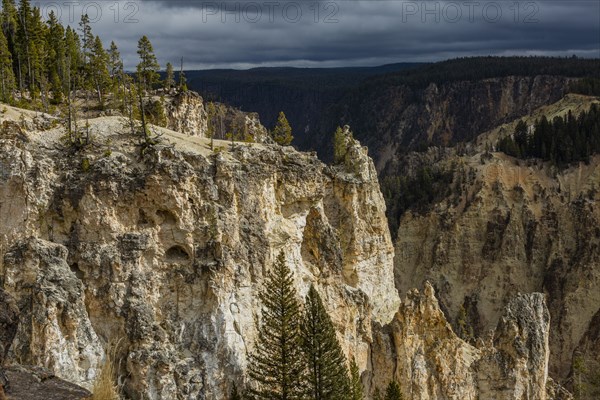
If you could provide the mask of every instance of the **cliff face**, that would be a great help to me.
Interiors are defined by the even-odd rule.
[[[183,92],[171,97],[169,97],[165,105],[167,121],[167,128],[182,133],[195,136],[206,137],[208,130],[208,116],[205,108],[203,99],[196,92]]]
[[[396,172],[400,155],[409,150],[414,150],[424,146],[446,146],[475,139],[479,134],[518,117],[530,114],[534,110],[542,106],[558,101],[564,94],[569,82],[569,78],[554,76],[543,76],[529,77],[510,76],[506,77],[438,84],[432,83],[422,90],[400,85],[381,87],[355,99],[344,108],[348,111],[342,120],[361,132],[360,140],[365,142],[372,150],[378,170],[382,171],[387,165],[387,171]]]
[[[485,341],[481,340],[474,346],[463,341],[455,334],[440,308],[431,285],[427,282],[421,294],[415,289],[410,291],[391,324],[377,331],[374,342],[373,367],[370,386],[382,387],[392,379],[403,383],[402,390],[406,399],[495,399],[509,400],[532,399],[543,400],[553,398],[547,395],[547,372],[549,324],[549,314],[542,294],[518,294],[510,300],[497,327]]]
[[[209,140],[156,128],[164,140],[141,157],[135,139],[119,132],[124,121],[112,116],[90,120],[95,144],[79,153],[71,153],[61,145],[61,128],[44,130],[32,120],[36,114],[10,108],[3,118],[23,121],[29,130],[22,130],[17,122],[4,122],[0,135],[0,217],[2,221],[0,279],[1,288],[15,298],[22,318],[8,361],[46,367],[56,375],[89,388],[112,341],[120,364],[118,373],[126,395],[132,399],[224,399],[234,382],[242,387],[247,359],[256,339],[255,320],[260,309],[258,295],[264,275],[279,252],[283,250],[301,296],[315,283],[333,320],[346,355],[357,360],[369,397],[393,379],[400,381],[405,395],[413,399],[452,399],[479,398],[509,400],[553,398],[546,395],[548,347],[548,312],[542,295],[513,294],[499,313],[498,324],[486,341],[470,344],[457,336],[442,311],[431,285],[426,284],[422,294],[412,289],[402,305],[393,281],[394,252],[385,216],[385,208],[372,161],[346,128],[344,132],[345,156],[339,166],[327,167],[312,154],[299,153],[291,148],[258,144],[216,142],[220,151],[211,152]]]
[[[355,171],[326,167],[314,155],[276,146],[238,144],[233,151],[210,152],[207,141],[156,128],[169,139],[140,161],[134,139],[118,133],[122,121],[113,117],[90,120],[97,145],[79,154],[68,154],[59,141],[62,130],[22,132],[17,125],[5,125],[1,139],[0,217],[3,222],[0,243],[4,259],[0,267],[1,286],[16,298],[23,317],[12,352],[11,361],[45,366],[62,377],[90,388],[109,341],[121,341],[118,350],[126,394],[134,399],[223,398],[234,381],[239,383],[255,339],[254,319],[259,309],[258,296],[264,274],[281,250],[296,277],[298,291],[304,295],[313,282],[322,293],[347,354],[356,357],[363,369],[368,363],[372,321],[389,322],[400,303],[393,280],[393,250],[373,164],[362,148],[352,141]],[[217,143],[227,150],[228,143]]]
[[[235,132],[241,141],[250,138],[254,142],[262,143],[268,140],[268,133],[266,128],[261,124],[258,113],[247,112],[219,103],[214,103],[213,107],[219,110],[217,115],[211,115],[208,105],[198,93],[191,91],[187,91],[163,98],[163,113],[166,119],[166,128],[183,134],[205,138],[215,135],[216,139],[226,139],[226,133]]]
[[[438,155],[435,166],[454,166],[454,178],[451,195],[433,205],[430,211],[419,215],[409,212],[401,219],[396,246],[396,283],[401,292],[417,286],[428,279],[437,290],[442,308],[462,337],[471,340],[495,329],[506,306],[517,292],[538,292],[547,294],[551,321],[549,370],[550,376],[573,389],[583,398],[593,398],[595,376],[592,368],[600,361],[593,349],[598,347],[597,316],[600,300],[600,250],[598,195],[597,186],[600,181],[600,160],[597,156],[587,165],[581,164],[562,171],[536,161],[517,161],[500,153],[486,154],[481,147],[490,140],[492,144],[501,132],[512,132],[513,123],[482,135],[479,139],[480,146],[458,156],[454,150]],[[572,107],[562,102],[543,111],[552,117],[555,112],[564,113]],[[576,375],[587,388],[587,394],[577,390]],[[591,99],[579,99],[576,107],[589,107]]]

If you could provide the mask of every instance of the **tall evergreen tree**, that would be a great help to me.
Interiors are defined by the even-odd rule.
[[[63,77],[63,84],[65,87],[65,92],[69,86],[73,90],[77,90],[81,85],[81,72],[83,68],[83,63],[81,47],[81,42],[75,30],[68,26],[65,33],[65,54],[66,52],[65,61],[66,59],[65,73]]]
[[[66,66],[65,61],[66,56],[64,34],[65,36],[64,28],[59,22],[54,12],[55,11],[51,11],[47,23],[48,27],[46,39],[47,45],[46,72],[47,71],[53,97],[53,102],[60,105],[63,95],[62,78],[64,75]]]
[[[111,79],[118,79],[123,68],[123,64],[121,60],[121,56],[116,44],[113,40],[108,51],[108,68]]]
[[[97,94],[98,100],[102,105],[103,102],[103,94],[109,85],[110,79],[108,68],[109,57],[104,48],[101,40],[99,36],[95,36],[89,63],[92,81]]]
[[[0,12],[0,26],[7,40],[8,49],[12,56],[13,67],[13,71],[17,70],[18,66],[16,55],[17,52],[16,43],[18,24],[18,13],[15,0],[2,0],[2,9]]]
[[[151,43],[147,36],[144,35],[138,42],[138,53],[140,61],[137,67],[138,80],[143,83],[143,88],[146,89],[151,88],[154,83],[158,82],[159,78],[158,72],[160,68]]]
[[[19,81],[19,87],[22,92],[26,87],[31,89],[33,84],[32,74],[31,51],[31,28],[32,12],[31,5],[29,0],[20,0],[17,16],[18,18],[17,24],[16,41],[17,70]]]
[[[187,85],[187,79],[184,70],[183,62],[184,60],[182,56],[180,65],[179,84],[179,90],[183,92],[184,92],[188,90]]]
[[[315,400],[348,400],[350,396],[350,385],[345,357],[336,336],[335,328],[328,314],[316,289],[311,286],[305,300],[305,309],[302,327],[303,347],[308,363],[310,397]]]
[[[305,399],[305,385],[306,367],[305,358],[302,352],[302,339],[300,327],[301,313],[300,306],[294,286],[292,273],[286,264],[283,252],[280,252],[272,269],[267,274],[264,287],[259,295],[263,305],[262,310],[262,320],[258,328],[258,335],[255,352],[250,355],[249,375],[256,385],[250,392],[258,399],[273,400],[290,400]]]
[[[174,73],[173,65],[171,63],[167,63],[166,68],[166,75],[164,83],[164,89],[168,91],[169,91],[175,86]]]
[[[333,144],[334,146],[334,163],[339,164],[343,162],[345,158],[347,150],[346,147],[346,143],[344,133],[341,127],[337,127],[337,128],[334,134]]]
[[[48,81],[44,79],[46,76],[46,71],[47,47],[46,43],[47,31],[47,27],[42,18],[40,7],[34,7],[31,14],[30,29],[30,39],[31,63],[33,84],[38,84],[41,90],[43,81]]]
[[[360,372],[357,364],[354,358],[351,360],[350,371],[350,395],[349,400],[363,400],[364,396],[364,392],[360,377]]]
[[[95,38],[92,32],[89,16],[86,14],[82,15],[79,23],[81,35],[81,43],[83,59],[84,64],[88,67],[90,59],[92,56]]]
[[[279,114],[277,122],[275,127],[271,133],[271,136],[275,142],[281,145],[286,146],[292,143],[293,138],[292,133],[292,129],[283,111],[282,110]]]
[[[15,80],[12,67],[12,56],[9,50],[8,42],[2,30],[0,30],[0,99],[4,102],[10,102],[12,99],[12,92],[15,87]]]

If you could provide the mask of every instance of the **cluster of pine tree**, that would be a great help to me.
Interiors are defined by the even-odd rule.
[[[363,389],[356,363],[352,360],[349,367],[337,338],[333,324],[315,287],[311,286],[303,307],[298,299],[291,270],[287,267],[283,253],[280,253],[271,271],[268,272],[260,298],[263,304],[261,322],[258,327],[258,338],[255,352],[250,355],[249,374],[252,383],[244,395],[245,399],[285,400],[363,400]],[[400,400],[399,388],[388,400]],[[231,398],[242,398],[235,388]]]
[[[565,167],[574,162],[588,162],[591,155],[600,153],[600,107],[594,103],[588,112],[584,111],[577,117],[570,112],[564,117],[556,117],[550,122],[545,116],[536,121],[531,132],[522,120],[518,123],[513,134],[502,138],[497,145],[497,149],[509,155],[520,158],[538,158],[550,162],[559,167]]]
[[[41,108],[47,111],[50,104],[59,105],[79,91],[94,95],[100,108],[104,108],[107,95],[113,94],[112,98],[124,105],[126,93],[132,91],[132,76],[124,72],[123,63],[117,46],[113,41],[106,50],[99,36],[93,34],[89,17],[83,14],[77,28],[62,25],[53,11],[49,13],[48,20],[44,21],[39,7],[32,7],[30,0],[20,0],[18,7],[15,0],[2,0],[2,8],[0,15],[0,101],[12,104],[18,101],[19,105],[32,108]],[[145,35],[138,41],[138,53],[140,61],[137,67],[137,87],[145,90],[156,87],[159,83],[159,65],[149,39]],[[175,86],[172,64],[168,64],[166,78],[163,85],[168,91]]]

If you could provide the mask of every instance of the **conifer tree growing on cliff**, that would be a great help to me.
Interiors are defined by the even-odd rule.
[[[334,138],[333,142],[334,146],[334,163],[339,164],[343,162],[347,152],[344,133],[341,127],[338,127],[334,134]]]
[[[358,366],[353,358],[350,366],[350,395],[349,400],[363,400],[364,394],[363,387],[360,378],[360,374]]]
[[[286,264],[283,252],[281,252],[273,266],[272,270],[268,272],[263,289],[259,296],[262,302],[262,320],[258,328],[258,336],[255,351],[250,357],[249,370],[249,376],[255,384],[249,391],[254,398],[268,400],[298,400],[306,398],[305,380],[306,374],[306,366],[305,357],[302,351],[302,338],[300,326],[301,316],[301,309],[294,286],[292,273]]]
[[[388,385],[386,389],[386,394],[384,400],[403,400],[403,397],[401,392],[400,385],[395,381],[391,381]]]
[[[171,63],[167,63],[166,68],[166,77],[163,85],[165,90],[169,91],[175,86],[174,71],[173,66]]]
[[[154,83],[158,82],[159,78],[158,72],[160,68],[152,45],[148,37],[144,35],[138,42],[138,53],[140,60],[139,64],[137,66],[137,76],[138,82],[143,82],[143,89],[151,89]]]
[[[293,139],[292,133],[292,129],[283,111],[281,111],[278,116],[278,120],[275,127],[271,133],[271,136],[275,142],[283,146],[287,146],[290,145]]]
[[[305,309],[302,327],[303,347],[308,364],[308,379],[311,400],[347,400],[351,398],[348,371],[345,357],[336,336],[335,328],[328,314],[316,289],[312,285],[305,299]]]

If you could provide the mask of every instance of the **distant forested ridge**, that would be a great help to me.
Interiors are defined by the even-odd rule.
[[[600,88],[600,59],[533,57],[470,57],[428,64],[392,64],[380,67],[358,68],[259,68],[248,70],[212,70],[187,72],[190,88],[200,91],[205,97],[229,103],[246,111],[257,111],[266,126],[271,127],[276,123],[279,112],[284,111],[295,133],[294,145],[303,150],[316,150],[324,160],[330,159],[330,136],[338,125],[350,124],[360,140],[370,147],[377,147],[389,129],[393,131],[398,128],[381,126],[393,118],[402,118],[397,114],[424,104],[423,92],[431,85],[443,86],[463,82],[477,83],[491,78],[557,76],[573,78],[573,83],[553,96],[560,97],[563,91],[597,95]],[[409,130],[402,138],[402,149],[409,151],[435,144],[424,143],[419,139],[413,143],[412,138],[419,135],[423,128],[414,121],[389,121],[394,124],[410,125]],[[463,138],[470,140],[472,135],[466,133]],[[461,125],[457,131],[465,131]]]

